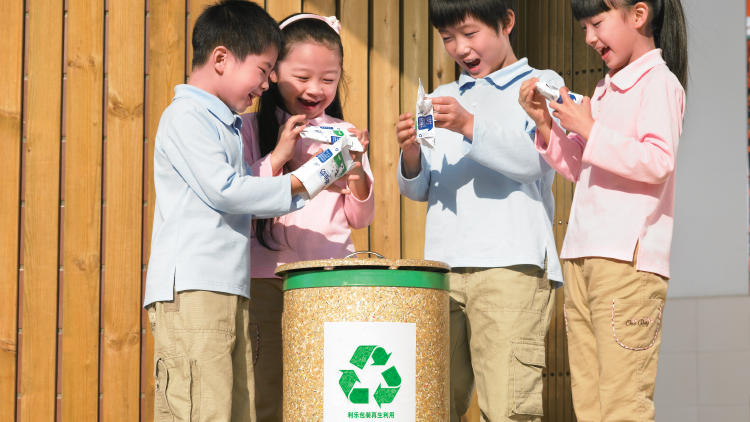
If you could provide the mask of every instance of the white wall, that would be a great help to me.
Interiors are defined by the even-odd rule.
[[[665,308],[662,341],[655,395],[656,422],[750,422],[750,297],[746,296],[737,297],[685,298],[668,300]]]
[[[672,276],[669,289],[669,297],[748,295],[748,191],[746,79],[747,75],[745,2],[741,0],[682,0],[688,23],[689,67],[688,102],[677,160],[675,223],[671,262]]]
[[[750,422],[750,296],[748,296],[747,167],[745,3],[740,0],[683,0],[689,24],[690,79],[685,129],[678,154],[675,231],[672,260],[673,275],[664,314],[662,343],[656,387],[656,420],[660,422],[714,422],[719,421]]]

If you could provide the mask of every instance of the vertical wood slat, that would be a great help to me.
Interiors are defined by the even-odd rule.
[[[24,146],[26,151],[25,173],[25,196],[23,311],[23,340],[19,416],[22,421],[53,420],[55,413],[58,287],[58,238],[61,107],[63,5],[57,0],[29,2],[28,40],[29,46],[28,70],[27,139]]]
[[[432,49],[432,70],[430,91],[434,91],[438,86],[456,80],[457,74],[455,62],[447,53],[443,45],[442,39],[438,31],[433,28],[432,31]]]
[[[336,0],[304,0],[302,9],[304,13],[312,13],[317,14],[323,16],[332,16],[336,15]],[[341,0],[345,2],[348,0]]]
[[[539,64],[540,68],[549,69],[551,60],[550,53],[551,40],[549,35],[551,31],[550,29],[552,17],[550,2],[554,0],[541,0],[539,27],[543,34],[541,37],[539,46],[537,46],[541,51],[541,60]]]
[[[375,140],[370,149],[374,176],[378,182],[375,197],[376,214],[371,227],[370,245],[376,251],[380,251],[390,256],[400,256],[400,209],[399,192],[395,176],[399,148],[397,143],[392,141],[394,128],[397,122],[399,106],[399,0],[379,0],[372,3],[371,29],[372,37],[370,56],[370,93],[370,125],[372,136]]]
[[[292,14],[302,12],[302,0],[267,0],[265,9],[275,20],[279,21]]]
[[[4,158],[3,165],[0,169],[0,196],[3,200],[0,206],[0,226],[4,228],[0,232],[0,267],[0,420],[14,420],[16,411],[17,337],[18,323],[17,319],[18,299],[20,190],[22,103],[23,63],[24,5],[23,0],[5,1],[0,18],[0,25],[4,32],[4,40],[0,45],[0,67],[5,73],[0,85],[0,157]]]
[[[400,114],[408,112],[415,116],[416,101],[419,79],[429,93],[429,51],[431,31],[428,18],[428,1],[421,1],[414,4],[402,4],[403,25],[403,34],[401,48],[403,55],[401,74]],[[401,195],[401,257],[422,259],[424,254],[425,218],[428,203],[414,201]],[[388,138],[383,141],[396,142],[395,128]],[[395,178],[398,171],[396,168],[390,178]]]
[[[145,127],[147,139],[147,150],[144,159],[144,196],[147,205],[143,223],[143,259],[144,267],[148,265],[155,201],[155,193],[153,175],[153,158],[156,133],[161,114],[170,103],[174,95],[174,86],[184,82],[186,50],[186,21],[186,3],[182,1],[170,1],[156,4],[151,1],[148,13],[148,43],[147,48],[148,80],[146,94],[146,106]],[[144,398],[141,403],[141,421],[151,421],[154,413],[154,381],[153,372],[154,340],[148,322],[147,314],[144,309],[143,314],[141,381],[141,389]],[[145,275],[142,281],[145,290]]]
[[[105,240],[103,305],[104,325],[102,376],[105,381],[102,385],[102,418],[106,421],[137,421],[139,417],[139,397],[141,306],[141,293],[142,177],[143,149],[144,17],[145,7],[144,0],[109,0],[108,27],[108,66],[106,175]]]
[[[343,104],[344,119],[358,128],[368,128],[368,42],[369,38],[368,25],[368,13],[362,13],[368,9],[368,0],[342,0],[340,6],[340,18],[342,25],[341,39],[344,49],[344,60],[343,67],[345,76],[346,86],[342,100]],[[369,228],[357,229],[352,231],[352,237],[356,250],[370,250]],[[376,139],[371,136],[371,149],[374,142],[387,142],[387,139]],[[380,181],[376,179],[373,188],[377,191],[380,187]],[[368,155],[372,159],[372,148]]]
[[[186,51],[186,57],[185,80],[186,80],[191,71],[191,65],[193,57],[192,44],[192,34],[193,28],[197,19],[206,7],[216,3],[216,0],[186,0],[188,5],[188,19],[186,35],[187,36],[185,49]],[[153,4],[162,4],[160,2]],[[275,0],[268,0],[273,1]]]
[[[67,76],[66,115],[66,147],[64,193],[65,197],[63,260],[65,283],[63,288],[62,367],[62,415],[65,420],[94,420],[98,417],[100,275],[101,265],[100,247],[101,201],[103,90],[103,49],[104,1],[68,0],[68,42],[65,67]]]
[[[526,22],[525,29],[524,38],[526,46],[525,50],[525,54],[519,54],[519,50],[515,52],[519,58],[525,55],[528,59],[530,65],[535,68],[541,68],[541,62],[542,50],[537,47],[541,44],[541,40],[544,31],[541,27],[540,22],[541,16],[540,12],[541,6],[540,4],[541,0],[529,0],[524,2],[526,6],[523,18]],[[528,46],[534,46],[532,49]]]

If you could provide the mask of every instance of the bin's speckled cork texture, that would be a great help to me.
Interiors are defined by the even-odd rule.
[[[284,372],[283,376],[284,408],[284,422],[298,421],[313,422],[324,421],[324,322],[379,322],[412,323],[416,324],[416,412],[414,420],[420,422],[448,421],[449,416],[449,296],[446,290],[423,288],[348,286],[293,289],[284,292],[284,311],[282,320]],[[352,415],[342,415],[342,421],[353,419]],[[321,269],[329,266],[330,262],[322,261]],[[369,420],[386,419],[376,416]]]

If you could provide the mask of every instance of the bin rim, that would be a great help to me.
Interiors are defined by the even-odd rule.
[[[374,269],[409,270],[443,273],[449,272],[451,268],[448,264],[439,261],[435,261],[418,259],[400,259],[394,260],[385,258],[377,259],[345,258],[340,259],[332,259],[301,261],[278,266],[275,271],[276,276],[286,277],[296,272],[305,271],[327,271],[347,269],[363,269],[367,268]]]

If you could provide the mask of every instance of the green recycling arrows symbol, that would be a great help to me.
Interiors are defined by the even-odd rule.
[[[391,366],[380,373],[387,387],[383,387],[381,382],[374,391],[373,398],[380,408],[383,403],[392,403],[401,386],[402,379],[395,366]],[[385,366],[390,358],[391,354],[386,352],[384,348],[372,345],[358,346],[351,358],[350,363],[361,370],[363,370],[372,357],[371,366]],[[360,381],[355,370],[348,370],[340,370],[342,374],[339,380],[339,384],[342,390],[351,403],[360,404],[368,404],[370,397],[369,388],[355,388],[355,385]]]

